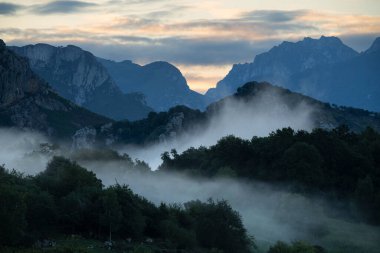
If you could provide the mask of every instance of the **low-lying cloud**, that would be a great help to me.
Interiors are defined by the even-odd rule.
[[[34,152],[35,151],[41,151],[41,144],[50,142],[50,141],[41,134],[34,132],[0,128],[0,138],[1,142],[0,149],[0,165],[4,165],[8,169],[16,169],[16,170],[24,173],[33,175],[39,172],[45,168],[48,161],[51,157],[48,153]]]
[[[228,201],[242,216],[243,222],[249,233],[257,239],[260,245],[272,244],[278,240],[290,242],[297,240],[305,240],[332,249],[343,250],[346,246],[349,250],[344,252],[355,252],[360,249],[364,252],[376,252],[379,245],[377,239],[380,234],[380,228],[354,222],[346,218],[346,210],[336,209],[337,203],[333,204],[317,196],[309,197],[293,193],[283,188],[257,182],[247,182],[222,178],[210,179],[196,179],[173,173],[155,173],[143,174],[129,170],[121,170],[122,166],[114,163],[87,163],[83,164],[95,172],[102,179],[104,184],[111,185],[116,183],[126,184],[136,193],[157,204],[164,203],[183,203],[197,199],[204,201],[210,198]]]

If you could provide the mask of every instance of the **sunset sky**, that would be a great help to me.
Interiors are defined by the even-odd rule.
[[[181,1],[169,0],[109,0],[87,1],[15,0],[0,3],[0,37],[9,45],[23,45],[43,42],[55,45],[75,44],[101,57],[116,60],[128,59],[141,64],[159,60],[169,61],[177,66],[186,77],[191,88],[201,92],[214,85],[227,74],[233,63],[252,62],[255,55],[265,51],[284,40],[295,41],[305,37],[338,36],[348,45],[359,51],[364,50],[369,47],[374,38],[380,36],[380,0],[228,0],[185,0]]]

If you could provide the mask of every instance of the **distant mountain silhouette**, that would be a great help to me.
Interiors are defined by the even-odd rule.
[[[327,102],[350,106],[376,111],[380,111],[380,65],[379,48],[380,40],[376,39],[371,48],[360,54],[342,43],[337,37],[322,37],[318,39],[307,38],[296,43],[284,42],[265,53],[256,56],[254,62],[243,64],[236,64],[224,79],[219,82],[216,88],[209,89],[206,95],[214,100],[232,94],[236,88],[250,81],[266,81],[318,99]]]
[[[126,61],[118,62],[98,58],[99,62],[104,65],[116,83],[124,93],[138,92],[144,94],[146,98],[147,104],[157,111],[165,111],[174,106],[179,105],[184,105],[196,109],[205,109],[208,103],[208,98],[196,92],[191,90],[187,84],[186,80],[178,69],[170,63],[161,61],[155,62],[142,66],[127,60]]]
[[[92,111],[117,120],[126,119],[133,120],[140,119],[146,116],[152,109],[147,106],[144,101],[144,97],[140,94],[123,94],[104,67],[96,59],[90,52],[85,51],[78,47],[70,45],[66,47],[56,47],[45,44],[38,44],[19,47],[8,47],[19,55],[29,58],[31,69],[48,82],[58,94],[71,101]]]
[[[380,39],[378,38],[367,51],[361,53],[355,57],[346,60],[346,61],[333,64],[319,66],[297,74],[293,75],[288,85],[291,89],[316,98],[320,100],[340,105],[346,105],[369,110],[380,112]]]
[[[0,39],[0,127],[12,127],[33,129],[55,137],[70,137],[75,131],[88,125],[93,125],[104,124],[113,121],[91,112],[76,105],[53,92],[49,85],[32,71],[26,58],[17,55],[6,47],[4,42]]]

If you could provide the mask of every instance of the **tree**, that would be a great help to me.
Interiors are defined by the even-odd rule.
[[[250,252],[251,243],[253,243],[247,235],[239,214],[231,208],[231,206],[225,201],[221,201],[215,202],[209,199],[208,203],[203,203],[199,201],[193,201],[185,204],[186,209],[194,219],[196,221],[195,230],[197,239],[201,246],[209,249],[216,248],[226,252]]]
[[[116,232],[118,230],[120,222],[122,219],[122,215],[121,208],[118,202],[117,195],[113,189],[114,188],[109,188],[105,190],[101,199],[103,210],[100,217],[101,224],[105,227],[107,227],[109,232],[109,240],[111,243],[112,239],[112,232]]]
[[[324,253],[325,251],[322,247],[318,246],[313,246],[305,242],[299,241],[294,242],[290,245],[284,242],[279,241],[274,245],[269,248],[268,253]]]
[[[25,231],[27,225],[25,217],[26,211],[26,207],[23,194],[17,190],[15,185],[1,185],[0,188],[0,245],[15,245],[22,241]]]
[[[305,185],[313,184],[314,185],[320,185],[323,181],[323,174],[321,166],[322,166],[323,159],[318,150],[312,145],[305,143],[301,142],[297,142],[285,151],[281,163],[284,168],[286,174],[285,178],[298,182],[301,182]]]
[[[26,217],[28,224],[28,229],[33,232],[34,235],[39,236],[47,235],[50,231],[54,229],[54,224],[57,224],[58,213],[55,201],[52,195],[47,192],[34,187],[33,189],[29,189],[26,195],[26,207],[27,205]]]
[[[36,179],[37,183],[42,189],[47,191],[56,197],[62,197],[67,195],[72,192],[85,187],[93,187],[98,189],[102,188],[101,180],[97,179],[94,173],[85,169],[74,162],[62,157],[54,157],[49,163],[46,170],[37,175]]]
[[[125,237],[129,237],[134,239],[139,240],[143,239],[144,235],[143,235],[146,224],[146,218],[142,213],[142,209],[146,208],[141,202],[139,197],[134,194],[127,186],[116,185],[109,188],[116,194],[119,206],[122,214],[122,218],[120,221],[119,233]]]

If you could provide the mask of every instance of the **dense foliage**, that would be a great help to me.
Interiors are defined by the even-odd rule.
[[[32,246],[37,240],[68,235],[78,235],[99,240],[128,240],[134,242],[146,242],[147,238],[164,249],[176,249],[182,252],[249,252],[253,242],[248,236],[239,216],[226,202],[222,201],[215,202],[210,200],[206,203],[195,201],[187,203],[183,206],[162,204],[158,207],[141,197],[135,194],[126,186],[118,184],[104,189],[101,181],[96,178],[95,174],[64,158],[56,157],[48,165],[46,170],[35,176],[24,176],[14,171],[8,171],[0,166],[0,247],[6,245],[11,246],[17,245]],[[134,252],[152,252],[150,251],[138,250]]]
[[[151,143],[160,140],[160,136],[168,135],[170,131],[179,131],[177,132],[185,131],[206,120],[206,114],[198,110],[191,109],[185,106],[177,106],[170,109],[166,112],[150,112],[147,118],[136,121],[118,121],[110,125],[106,128],[103,126],[97,126],[96,128],[98,133],[97,140],[103,143],[110,136],[116,136],[118,141],[130,144],[142,144]],[[176,121],[179,120],[178,124],[172,120]],[[170,126],[168,130],[168,125]]]
[[[280,241],[275,244],[276,245],[271,246],[268,252],[269,253],[325,253],[326,251],[322,248],[318,246],[312,246],[304,242],[295,242],[290,245],[286,243]]]
[[[183,171],[194,175],[211,177],[218,176],[238,177],[276,183],[284,183],[292,186],[294,190],[304,193],[317,193],[335,199],[351,201],[355,203],[355,207],[361,211],[367,221],[373,224],[380,224],[380,173],[380,134],[369,128],[359,134],[350,132],[347,127],[343,126],[330,131],[319,129],[310,132],[300,131],[296,132],[289,128],[278,130],[267,137],[255,137],[250,140],[244,140],[233,136],[229,136],[222,139],[215,145],[210,147],[191,148],[180,154],[173,150],[162,155],[163,163],[160,169],[170,171]]]

